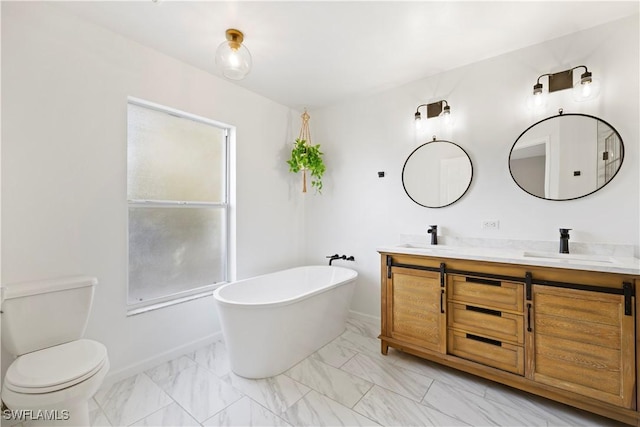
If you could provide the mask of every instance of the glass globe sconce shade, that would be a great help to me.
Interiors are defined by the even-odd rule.
[[[535,115],[540,115],[545,114],[548,106],[548,93],[545,91],[543,91],[543,84],[536,84],[534,88],[533,96],[530,92],[526,97],[526,103],[527,109]]]
[[[241,31],[234,29],[228,29],[226,32],[226,41],[220,44],[216,51],[215,59],[216,65],[225,77],[232,80],[241,80],[249,73],[252,63],[251,55],[248,49],[242,44],[244,37]]]
[[[600,84],[599,80],[593,78],[591,72],[586,71],[586,72],[582,74],[580,80],[574,85],[573,90],[573,97],[575,101],[579,102],[588,101],[597,98],[600,92]]]
[[[447,129],[451,128],[453,124],[453,120],[451,116],[451,110],[449,105],[448,104],[443,107],[443,110],[440,116],[441,121],[444,128]]]
[[[542,89],[543,89],[543,85],[540,83],[538,83],[534,86],[532,102],[532,107],[535,108],[540,108],[545,106],[546,104],[546,98],[545,94]]]

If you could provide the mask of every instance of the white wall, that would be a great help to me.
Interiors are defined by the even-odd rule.
[[[571,241],[630,244],[639,246],[639,176],[638,172],[639,110],[639,28],[637,15],[616,22],[466,66],[375,95],[310,112],[315,121],[315,143],[320,143],[326,155],[327,172],[323,196],[307,200],[307,256],[311,261],[335,252],[355,256],[356,264],[337,262],[357,268],[360,274],[353,304],[353,310],[379,317],[379,257],[375,247],[398,242],[399,234],[426,234],[428,224],[439,224],[440,234],[460,237],[524,239],[558,241],[560,227],[572,228]],[[542,117],[535,117],[527,110],[526,99],[540,74],[563,70],[585,64],[602,83],[600,98],[593,102],[575,103],[570,89],[552,94],[546,116],[557,114],[557,107],[563,107],[565,112],[581,112],[601,117],[618,129],[624,141],[626,152],[621,171],[604,189],[586,198],[562,202],[541,200],[522,191],[509,175],[508,157],[511,146],[524,130]],[[467,194],[457,204],[440,209],[423,208],[412,202],[402,190],[401,173],[404,160],[415,146],[413,116],[417,105],[446,98],[456,119],[450,139],[460,145],[469,153],[474,165],[473,182]],[[500,230],[481,230],[481,220],[500,220]],[[378,178],[377,171],[386,171],[386,178]]]
[[[237,126],[237,277],[242,278],[303,263],[304,208],[296,177],[288,173],[285,161],[299,123],[299,113],[70,15],[47,3],[2,2],[2,267],[2,283],[80,273],[98,276],[94,306],[86,336],[103,342],[108,348],[114,374],[163,353],[195,343],[221,331],[211,297],[131,317],[126,317],[127,243],[126,166],[126,137],[127,95],[136,97]]]

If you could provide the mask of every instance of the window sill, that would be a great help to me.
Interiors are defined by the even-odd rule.
[[[129,308],[127,310],[126,316],[129,317],[164,308],[191,301],[198,299],[212,296],[215,289],[226,283],[219,283],[204,291],[188,295],[180,296],[174,298],[153,303],[154,302],[141,306],[137,305]]]

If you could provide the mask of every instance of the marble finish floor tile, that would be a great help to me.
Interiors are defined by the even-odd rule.
[[[349,318],[346,325],[347,330],[360,335],[367,337],[376,339],[380,334],[381,330],[380,323],[376,323],[368,322],[357,319]]]
[[[303,384],[321,393],[350,408],[370,389],[373,384],[359,377],[338,369],[312,358],[307,358],[289,370],[284,374]]]
[[[524,410],[541,418],[546,419],[550,426],[590,426],[594,427],[599,426],[625,426],[625,424],[621,423],[575,408],[531,394],[496,384],[492,387],[489,387],[486,392],[485,398],[512,408],[515,410]]]
[[[88,401],[88,408],[89,412],[91,412],[97,409],[100,409],[99,405],[97,403],[93,397]]]
[[[430,388],[422,403],[461,421],[473,425],[500,426],[548,426],[547,421],[536,414],[532,414],[523,409],[517,410],[503,404],[485,399],[473,393],[464,391],[439,382],[435,381]]]
[[[201,425],[182,408],[177,403],[173,403],[161,409],[131,425],[133,427],[177,426],[186,427],[195,426],[199,426]]]
[[[276,414],[279,415],[310,391],[308,387],[283,374],[273,377],[262,379],[250,379],[239,376],[231,372],[221,379]]]
[[[242,394],[227,383],[223,381],[211,372],[200,366],[195,366],[181,371],[177,374],[158,383],[176,402],[186,410],[199,422],[203,421],[241,398]]]
[[[91,427],[110,427],[112,426],[105,414],[100,408],[90,410],[89,414],[90,424]]]
[[[433,381],[433,379],[397,366],[390,361],[375,358],[359,353],[347,362],[341,369],[375,384],[414,400],[420,402],[427,392]]]
[[[109,386],[103,386],[89,403],[91,426],[228,426],[337,426],[341,425],[424,426],[600,426],[621,427],[618,422],[476,377],[390,348],[386,356],[380,353],[379,325],[349,318],[344,333],[283,374],[275,377],[255,380],[239,377],[230,371],[229,356],[224,340],[219,340],[190,353]],[[27,427],[2,420],[2,427]]]
[[[287,422],[250,398],[246,396],[218,413],[204,422],[202,426],[235,426],[239,427],[250,426],[268,426],[281,427],[290,426]]]
[[[145,372],[154,382],[158,382],[175,375],[184,369],[195,366],[195,362],[189,358],[185,356],[180,357],[175,359],[164,363],[146,371]]]
[[[451,417],[432,408],[420,404],[410,399],[385,389],[376,385],[358,402],[354,408],[355,411],[375,421],[381,425],[388,426],[465,426],[469,425],[458,419]]]
[[[444,383],[481,396],[484,396],[490,382],[479,377],[460,371],[402,352],[396,352],[396,357],[392,360],[395,365]]]
[[[344,347],[350,348],[356,351],[377,354],[381,354],[381,345],[379,339],[361,335],[348,330],[333,341],[334,343]]]
[[[159,409],[172,403],[171,398],[145,374],[141,374],[119,381],[111,386],[98,390],[95,396],[95,400],[100,406],[111,424],[115,426],[128,425],[151,414]]]
[[[197,350],[190,355],[193,360],[200,365],[210,370],[220,377],[224,376],[230,372],[230,367],[227,347],[223,340],[218,340],[205,347]]]
[[[315,359],[337,368],[339,368],[343,365],[350,359],[358,353],[355,350],[345,347],[339,345],[334,342],[331,342],[326,345],[311,355]]]
[[[298,426],[375,426],[380,425],[366,417],[313,390],[302,399],[297,402],[282,415],[291,425]]]

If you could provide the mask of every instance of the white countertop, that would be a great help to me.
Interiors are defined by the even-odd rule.
[[[445,258],[484,261],[571,269],[636,275],[640,275],[640,259],[632,257],[603,255],[567,254],[530,250],[506,249],[475,247],[461,247],[442,245],[425,245],[417,243],[405,243],[393,245],[377,247],[378,252],[438,257]]]

